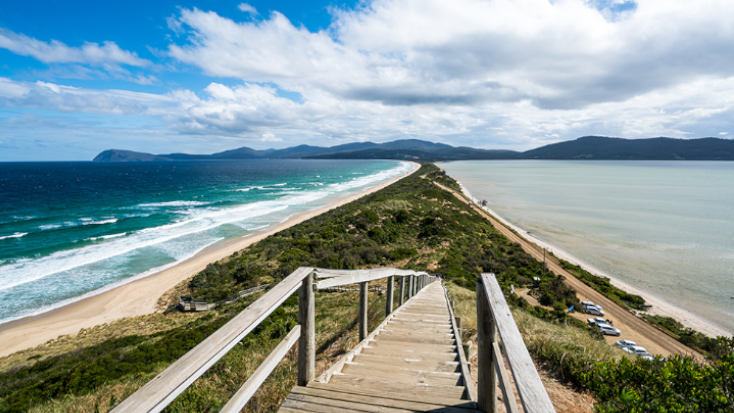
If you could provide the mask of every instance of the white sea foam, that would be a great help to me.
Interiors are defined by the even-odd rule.
[[[55,303],[30,310],[24,310],[10,317],[0,319],[0,323],[5,323],[26,317],[33,316],[57,309],[81,300],[98,295],[113,289],[171,268],[188,259],[191,258],[207,247],[223,239],[218,238],[212,240],[207,244],[191,252],[187,255],[182,257],[176,261],[150,269],[146,271],[120,281],[106,285],[105,286],[83,294],[79,296],[63,300]]]
[[[233,221],[238,221],[267,214],[288,208],[288,203],[274,201],[267,201],[242,205],[237,207],[210,211],[206,214],[190,217],[179,222],[141,230],[129,236],[117,238],[109,242],[94,244],[75,249],[55,252],[47,256],[33,259],[19,260],[12,264],[3,266],[0,270],[0,291],[15,287],[22,284],[39,280],[54,274],[71,270],[125,254],[147,247],[154,246],[180,237],[205,231]]]
[[[282,196],[273,200],[255,202],[227,208],[195,208],[179,221],[130,233],[109,235],[98,237],[109,241],[91,244],[71,250],[59,251],[47,256],[15,260],[0,267],[0,291],[7,290],[23,284],[32,283],[51,276],[66,277],[66,273],[77,277],[88,272],[84,267],[93,264],[104,267],[103,261],[108,260],[111,268],[122,265],[121,259],[150,247],[159,249],[174,258],[174,262],[156,268],[85,294],[84,297],[97,294],[133,280],[170,267],[201,250],[201,243],[209,245],[220,240],[214,234],[193,236],[226,224],[235,223],[247,230],[255,230],[272,225],[285,215],[289,217],[302,211],[322,207],[323,199],[341,193],[370,187],[405,172],[410,168],[410,164],[405,162],[394,168],[374,174],[365,176],[353,181],[293,192],[282,192]],[[208,204],[195,201],[171,201],[173,202],[142,204],[138,207],[177,206],[198,206]],[[250,229],[241,224],[258,217],[257,226]],[[52,304],[53,308],[84,298],[78,297],[60,303]],[[87,223],[102,222],[89,218],[82,221]],[[43,307],[44,312],[52,307]],[[197,239],[201,242],[188,242]],[[81,277],[77,282],[83,284]],[[29,315],[25,310],[23,316]]]
[[[64,225],[60,224],[50,224],[48,225],[42,225],[37,228],[43,231],[44,230],[49,230],[61,228]]]
[[[84,220],[83,225],[101,225],[115,223],[119,220],[116,218],[107,219],[99,221],[87,220],[83,218],[80,220]]]
[[[145,208],[150,208],[173,207],[181,207],[202,206],[211,204],[211,202],[193,201],[185,201],[181,200],[179,201],[174,201],[154,203],[150,203],[138,204],[138,207]]]
[[[29,233],[14,233],[16,234],[5,236],[0,236],[0,240],[6,239],[19,238],[20,238],[28,234]]]
[[[127,235],[127,233],[120,233],[118,234],[106,235],[102,236],[94,237],[89,238],[89,240],[111,239],[122,237]]]

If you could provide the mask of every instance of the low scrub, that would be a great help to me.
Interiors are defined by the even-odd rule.
[[[657,359],[653,361],[638,359],[633,361],[625,359],[597,364],[593,370],[580,376],[581,383],[595,394],[600,402],[597,406],[597,411],[607,413],[686,412],[734,412],[734,339],[718,338],[719,358],[707,364],[698,364],[688,357],[674,356],[666,360]]]

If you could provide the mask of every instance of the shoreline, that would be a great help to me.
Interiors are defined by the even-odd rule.
[[[709,337],[724,336],[730,337],[733,335],[721,327],[686,310],[678,307],[624,282],[595,267],[588,264],[564,250],[537,238],[527,231],[508,221],[489,208],[481,206],[463,183],[457,180],[462,190],[462,193],[478,206],[493,216],[504,225],[513,230],[520,236],[530,242],[552,253],[558,258],[578,266],[596,276],[607,278],[613,286],[627,293],[640,296],[649,304],[653,306],[647,313],[651,315],[658,315],[672,318],[679,322],[686,327],[691,328]]]
[[[378,191],[416,172],[420,167],[419,163],[408,161],[413,166],[411,170],[390,180],[362,191],[337,200],[321,208],[290,216],[287,220],[270,225],[264,231],[251,234],[240,238],[207,247],[192,257],[172,267],[101,293],[44,313],[11,321],[0,326],[0,341],[4,344],[0,350],[0,357],[40,345],[64,335],[74,335],[84,328],[89,328],[124,318],[156,313],[159,298],[173,287],[203,270],[210,263],[220,260],[269,236],[333,209]]]

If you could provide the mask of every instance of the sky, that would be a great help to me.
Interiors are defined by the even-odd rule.
[[[419,139],[480,148],[524,150],[589,135],[641,138],[664,136],[687,139],[705,137],[732,138],[734,124],[734,0],[409,0],[219,1],[213,0],[100,2],[96,1],[29,1],[0,3],[0,161],[91,160],[99,151],[112,148],[157,153],[210,153],[245,146],[257,149],[280,148],[302,144],[326,146],[362,141],[384,142],[399,139]]]

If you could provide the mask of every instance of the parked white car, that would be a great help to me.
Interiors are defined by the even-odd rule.
[[[642,357],[646,359],[652,359],[652,357],[649,353],[644,347],[636,346],[629,346],[631,347],[627,347],[623,348],[623,351]]]
[[[603,334],[607,335],[620,336],[622,332],[618,329],[611,326],[607,324],[603,324],[599,323],[595,325]]]
[[[630,340],[620,340],[615,343],[615,345],[622,347],[626,352],[626,348],[631,347],[635,347],[637,346],[635,342]]]
[[[605,314],[601,308],[597,306],[584,306],[584,309],[585,313],[595,315],[601,316],[605,316]]]
[[[591,318],[587,319],[587,323],[592,326],[594,326],[597,324],[607,324],[607,321],[603,318],[598,317],[594,318]]]

